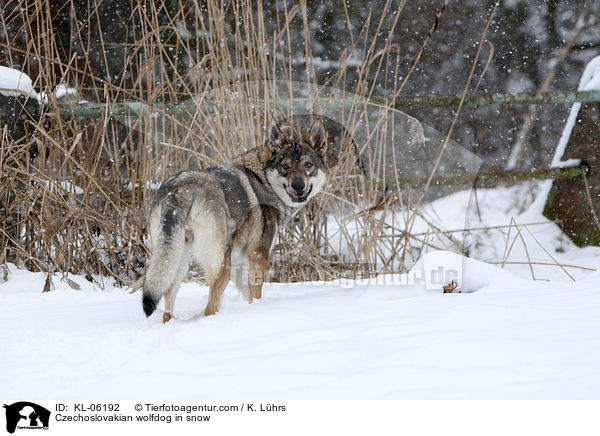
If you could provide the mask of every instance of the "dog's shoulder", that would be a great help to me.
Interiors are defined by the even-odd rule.
[[[262,145],[251,148],[232,160],[232,164],[241,166],[253,173],[262,180],[266,180],[265,173],[265,167],[270,158],[269,150],[266,146]]]

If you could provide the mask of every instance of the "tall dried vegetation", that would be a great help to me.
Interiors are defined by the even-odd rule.
[[[423,141],[421,127],[381,99],[373,100],[378,75],[395,77],[396,88],[386,90],[388,96],[398,95],[412,70],[398,66],[398,52],[380,29],[384,20],[392,20],[385,27],[393,33],[401,21],[403,1],[374,12],[362,28],[348,28],[352,49],[339,53],[338,59],[313,59],[311,52],[311,18],[307,15],[306,4],[281,1],[266,11],[260,2],[207,0],[139,1],[109,3],[92,0],[5,0],[0,15],[0,63],[27,73],[48,101],[40,107],[26,97],[4,98],[16,116],[0,128],[0,263],[13,262],[37,271],[85,274],[91,281],[108,275],[125,284],[143,276],[148,252],[145,219],[152,192],[161,181],[178,170],[212,166],[260,144],[274,119],[312,111],[336,118],[355,136],[369,174],[362,172],[353,147],[344,145],[341,160],[326,192],[309,207],[296,214],[290,225],[279,234],[272,258],[272,280],[289,281],[351,277],[406,270],[418,257],[423,247],[444,248],[453,241],[432,227],[433,240],[426,229],[410,233],[419,211],[412,202],[422,197],[384,189],[385,182],[400,177],[405,165],[396,154],[394,136],[400,128],[411,142]],[[314,72],[325,61],[335,66],[328,83],[315,83]],[[277,32],[267,32],[264,20],[277,23]],[[58,99],[61,86],[77,89]]]

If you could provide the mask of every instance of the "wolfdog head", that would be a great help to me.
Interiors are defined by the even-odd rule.
[[[322,190],[327,179],[328,171],[333,164],[327,155],[327,133],[321,120],[317,118],[306,124],[306,119],[302,118],[300,123],[291,124],[286,121],[274,124],[266,144],[269,157],[266,167],[267,180],[278,197],[289,207],[300,207]]]

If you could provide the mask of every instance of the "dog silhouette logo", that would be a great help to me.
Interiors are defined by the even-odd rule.
[[[9,433],[14,433],[17,428],[22,429],[48,429],[50,416],[51,412],[45,408],[34,403],[22,401],[9,405],[2,406],[6,409],[6,428]]]

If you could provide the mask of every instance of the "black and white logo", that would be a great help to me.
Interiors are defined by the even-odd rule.
[[[10,405],[6,405],[2,406],[6,409],[6,428],[9,433],[14,433],[16,429],[48,429],[51,412],[45,408],[30,402],[21,401]]]

